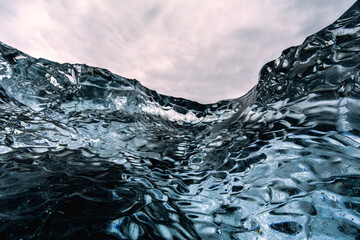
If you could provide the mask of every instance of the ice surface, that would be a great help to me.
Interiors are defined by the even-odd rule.
[[[302,45],[285,50],[279,58],[265,65],[260,72],[259,83],[247,94],[241,98],[205,105],[187,100],[161,95],[141,85],[138,81],[124,78],[103,69],[81,65],[61,64],[43,59],[36,59],[4,44],[0,43],[0,239],[294,239],[360,239],[360,3],[358,2],[335,23],[306,39]]]

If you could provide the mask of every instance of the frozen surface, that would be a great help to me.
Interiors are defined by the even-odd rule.
[[[279,58],[265,65],[260,72],[259,83],[245,96],[208,105],[162,95],[146,88],[137,81],[121,77],[103,69],[76,64],[61,64],[43,59],[35,59],[0,42],[0,239],[277,239],[360,239],[360,3],[357,2],[335,23],[306,39],[302,45],[285,50]]]

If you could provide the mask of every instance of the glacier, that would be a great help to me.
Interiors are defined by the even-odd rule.
[[[162,95],[141,85],[137,80],[124,78],[107,70],[82,64],[62,64],[43,59],[37,59],[0,42],[0,239],[290,239],[360,239],[360,2],[358,1],[332,25],[308,37],[301,45],[284,50],[279,58],[266,64],[260,71],[258,84],[244,96],[211,104],[201,104],[185,99]]]

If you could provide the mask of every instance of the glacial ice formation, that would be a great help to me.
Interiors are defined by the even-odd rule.
[[[0,239],[289,239],[360,239],[360,3],[356,2],[343,16],[331,25],[306,39],[302,45],[285,50],[278,59],[267,64],[261,70],[258,84],[247,94],[241,98],[205,105],[183,99],[162,95],[141,85],[138,81],[121,77],[103,69],[80,64],[62,64],[32,57],[0,42]]]

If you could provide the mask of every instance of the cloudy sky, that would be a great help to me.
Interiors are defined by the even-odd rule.
[[[220,1],[212,0],[47,0],[0,0],[0,41],[36,57],[40,57],[60,62],[83,63],[108,69],[115,73],[128,78],[136,78],[144,85],[161,93],[174,96],[183,97],[205,103],[242,96],[257,83],[258,72],[265,63],[278,57],[283,50],[291,46],[301,44],[307,36],[320,30],[334,21],[353,4],[355,0],[227,0]]]

